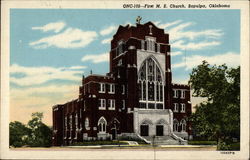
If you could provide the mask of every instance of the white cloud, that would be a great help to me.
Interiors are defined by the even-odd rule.
[[[172,65],[172,68],[178,68],[185,67],[186,70],[191,69],[197,66],[202,63],[203,60],[206,60],[209,64],[214,65],[221,65],[225,63],[227,66],[234,67],[238,67],[236,66],[240,65],[240,55],[237,53],[231,52],[227,52],[227,53],[215,55],[216,56],[203,56],[197,55],[186,57],[186,61],[184,56],[182,59],[182,62],[178,63]]]
[[[156,22],[160,28],[164,28],[170,36],[170,43],[172,43],[172,47],[184,50],[197,50],[202,49],[206,47],[216,46],[221,44],[221,42],[217,39],[221,38],[224,33],[221,29],[207,29],[196,31],[195,31],[189,28],[197,24],[193,22],[182,22],[182,20],[178,20],[172,22],[166,23]],[[197,39],[198,38],[202,39],[202,41],[193,41]]]
[[[108,38],[103,40],[100,42],[103,44],[110,44],[112,39],[113,38]]]
[[[100,54],[96,54],[86,55],[84,57],[83,56],[81,60],[84,62],[85,61],[92,61],[94,63],[98,63],[105,62],[109,61],[109,53],[104,53]]]
[[[41,27],[32,27],[32,30],[40,30],[44,32],[53,31],[56,33],[60,32],[66,25],[64,22],[60,21],[58,22],[50,23],[45,25]]]
[[[160,28],[167,28],[173,26],[182,22],[182,20],[178,20],[168,23],[163,24],[162,25],[160,21],[155,22],[155,26],[156,25]]]
[[[199,31],[193,31],[189,30],[184,31],[186,28],[191,26],[195,24],[196,23],[188,22],[180,24],[177,26],[168,30],[168,32],[170,35],[170,40],[173,41],[184,38],[186,38],[190,40],[193,40],[197,38],[202,37],[208,39],[215,39],[220,38],[223,34],[222,30],[218,29],[210,29]]]
[[[177,48],[183,50],[200,50],[206,48],[206,47],[217,46],[221,44],[221,42],[217,41],[207,41],[195,42],[191,42],[185,43],[184,40],[179,40],[175,42],[171,45],[173,48]]]
[[[174,51],[176,52],[171,52],[171,56],[174,56],[180,55],[184,54],[180,51]]]
[[[104,36],[112,34],[116,34],[114,33],[119,27],[119,25],[112,25],[110,26],[105,28],[100,31],[100,33],[103,37]],[[125,23],[120,25],[125,26],[129,25],[132,26],[132,23],[128,22]]]
[[[97,33],[93,31],[85,31],[75,28],[68,28],[63,32],[58,34],[43,38],[39,40],[32,42],[29,43],[29,45],[33,47],[38,49],[42,49],[50,47],[65,48],[79,48],[84,47],[91,43],[93,41],[94,41],[97,36]]]
[[[111,26],[110,26],[100,31],[100,34],[103,36],[108,35],[114,32],[117,28],[117,26],[113,25]]]
[[[14,76],[11,76],[10,79],[11,82],[17,84],[21,86],[26,86],[37,85],[42,84],[51,80],[66,80],[79,81],[81,80],[77,74],[83,74],[84,71],[82,70],[86,68],[85,66],[79,66],[65,67],[61,67],[57,68],[44,66],[42,67],[28,67],[22,66],[15,64],[14,64],[10,66],[10,70],[11,74],[16,74],[20,73],[24,75],[24,76],[20,78],[21,77],[18,78]]]

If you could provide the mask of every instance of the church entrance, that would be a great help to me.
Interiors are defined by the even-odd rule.
[[[163,125],[156,125],[156,136],[163,136],[163,127],[164,129]]]
[[[141,136],[148,136],[149,134],[148,135],[149,131],[149,126],[147,125],[142,125],[141,124],[140,129]]]

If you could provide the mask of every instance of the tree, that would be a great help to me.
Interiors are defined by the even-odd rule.
[[[27,144],[28,136],[29,136],[31,131],[30,130],[30,129],[25,126],[25,125],[20,122],[16,121],[9,123],[9,127],[10,131],[9,129],[10,134],[9,139],[10,146],[19,147],[20,147]]]
[[[51,145],[52,132],[51,128],[50,128],[42,122],[43,114],[42,112],[34,112],[36,113],[32,113],[32,119],[28,122],[28,126],[31,130],[32,131],[30,136],[29,139],[29,145],[35,147],[47,147]]]
[[[219,149],[227,149],[231,142],[232,138],[240,138],[240,67],[234,68],[228,68],[226,65],[214,66],[209,65],[206,61],[203,61],[202,64],[193,69],[192,74],[191,72],[189,83],[194,91],[192,96],[201,97],[206,97],[207,101],[200,104],[196,106],[197,110],[191,117],[191,119],[195,132],[201,136],[208,137],[209,139],[213,138],[217,139],[219,145]]]
[[[10,122],[9,127],[10,134],[9,138],[10,146],[19,147],[26,145],[34,147],[46,147],[51,146],[52,130],[51,128],[46,125],[42,122],[43,114],[44,113],[38,112],[34,113],[32,113],[32,119],[29,121],[27,126],[18,121],[12,122]]]

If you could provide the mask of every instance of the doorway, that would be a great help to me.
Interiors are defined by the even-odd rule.
[[[163,125],[157,125],[156,128],[156,136],[163,136],[163,127],[164,129]]]
[[[147,125],[142,125],[141,124],[140,129],[141,136],[148,136],[149,134],[148,135],[149,130],[149,126]]]
[[[110,130],[112,131],[112,140],[116,140],[117,136],[117,130],[115,129]]]

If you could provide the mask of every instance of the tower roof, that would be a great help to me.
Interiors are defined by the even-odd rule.
[[[168,43],[168,39],[169,35],[164,32],[164,29],[162,29],[158,28],[155,24],[150,21],[149,22],[142,24],[137,23],[136,26],[132,26],[128,24],[129,25],[124,26],[120,25],[118,28],[117,32],[114,34],[113,38],[112,43],[116,43],[121,40],[123,40],[125,41],[131,37],[144,40],[146,36],[149,36],[156,37],[156,42],[161,43]]]

